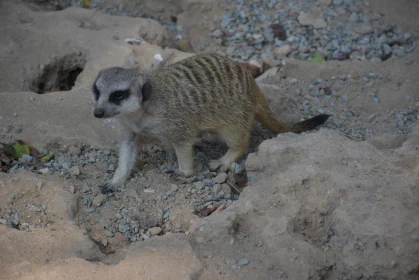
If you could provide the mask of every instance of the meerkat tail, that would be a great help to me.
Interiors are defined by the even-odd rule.
[[[262,93],[259,91],[257,103],[258,109],[256,113],[256,119],[264,126],[276,134],[290,132],[297,133],[301,133],[305,131],[312,130],[325,123],[330,116],[326,114],[321,114],[314,117],[294,124],[286,122],[281,121],[276,118],[270,109]]]

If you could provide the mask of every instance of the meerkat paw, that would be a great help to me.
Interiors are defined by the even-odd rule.
[[[222,165],[221,165],[218,171],[222,173],[226,173],[231,170],[231,163],[230,165],[224,164]]]
[[[194,171],[192,170],[183,170],[179,169],[175,172],[180,176],[185,177],[189,177],[193,175],[194,173]]]
[[[210,170],[213,171],[226,172],[230,170],[231,168],[231,164],[226,164],[220,160],[211,160],[209,164]]]
[[[184,177],[186,178],[192,176],[194,174],[193,170],[180,170],[170,169],[164,172],[172,177]]]
[[[100,187],[103,194],[115,192],[118,188],[123,186],[126,180],[126,176],[118,176],[116,173],[111,181],[101,186]]]
[[[211,171],[217,171],[222,165],[223,167],[223,162],[220,160],[211,160],[209,163],[209,167]]]
[[[107,183],[98,187],[101,189],[101,194],[106,194],[115,192],[115,188],[109,183]]]

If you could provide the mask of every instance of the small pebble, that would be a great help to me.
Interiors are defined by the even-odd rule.
[[[159,227],[153,227],[148,230],[148,231],[150,235],[150,237],[155,236],[161,233],[162,231],[163,230]]]
[[[22,156],[22,160],[26,162],[30,162],[34,159],[33,158],[31,155],[24,154]]]
[[[239,266],[245,266],[249,264],[249,262],[247,258],[242,258],[244,259],[239,260],[237,264]]]
[[[179,188],[178,187],[176,184],[172,184],[171,187],[171,191],[174,192],[178,191]]]
[[[86,193],[90,191],[90,189],[89,185],[85,183],[85,184],[82,185],[82,190],[81,191],[82,193]]]
[[[129,229],[130,231],[130,226],[128,225],[119,225],[119,231],[122,233],[124,233],[128,231]]]
[[[228,178],[228,174],[224,173],[219,173],[213,180],[215,183],[220,184],[224,183],[227,179]]]
[[[193,183],[196,189],[199,190],[203,190],[205,187],[205,183],[201,181],[200,181]]]

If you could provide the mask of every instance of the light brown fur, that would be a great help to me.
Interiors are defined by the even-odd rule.
[[[193,175],[193,145],[200,134],[207,132],[215,134],[225,142],[229,148],[226,154],[218,160],[210,162],[210,168],[214,170],[220,168],[221,171],[228,171],[233,162],[240,158],[247,150],[250,142],[250,131],[257,120],[274,133],[293,132],[297,133],[317,127],[327,120],[328,115],[321,115],[306,121],[295,124],[286,123],[276,119],[268,106],[266,101],[251,73],[240,64],[217,54],[203,54],[193,56],[145,75],[138,74],[138,80],[143,81],[139,87],[138,82],[132,82],[131,94],[137,93],[136,99],[140,105],[137,111],[117,116],[125,130],[149,139],[158,139],[167,146],[173,146],[178,159],[179,168],[178,173],[185,176]],[[134,105],[123,105],[130,109]]]

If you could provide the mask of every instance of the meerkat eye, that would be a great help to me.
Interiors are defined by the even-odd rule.
[[[114,92],[116,93],[114,94],[116,99],[122,99],[124,96],[123,92],[119,91],[118,92]]]
[[[124,90],[120,91],[116,91],[111,94],[109,98],[109,101],[113,103],[118,104],[124,99],[128,97],[130,92],[128,91],[130,90]]]

